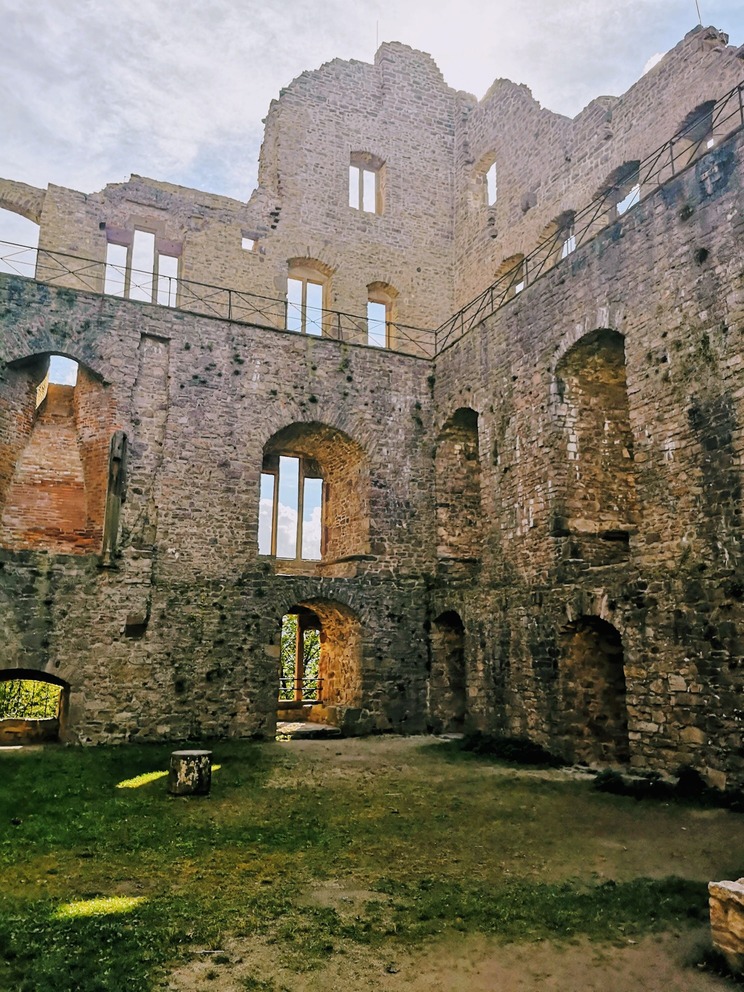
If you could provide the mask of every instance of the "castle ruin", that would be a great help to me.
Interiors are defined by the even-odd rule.
[[[430,56],[394,42],[381,45],[373,63],[334,61],[296,78],[269,107],[256,189],[247,203],[136,176],[93,194],[0,179],[0,205],[39,224],[38,252],[2,247],[18,273],[0,274],[0,680],[37,679],[62,689],[56,729],[64,742],[99,743],[275,734],[282,617],[296,617],[297,665],[290,701],[348,733],[482,730],[529,737],[570,760],[672,772],[689,765],[718,789],[744,786],[744,584],[742,519],[744,271],[744,61],[722,32],[695,28],[622,97],[599,97],[572,120],[540,107],[526,87],[498,79],[482,100],[449,88]],[[320,647],[312,699],[303,682],[303,639],[318,631]],[[50,356],[65,356],[78,364],[75,384],[49,381]]]

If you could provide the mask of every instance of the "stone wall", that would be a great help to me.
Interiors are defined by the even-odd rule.
[[[599,98],[572,122],[537,107],[526,89],[500,80],[480,103],[447,87],[430,57],[394,43],[381,46],[374,65],[336,61],[297,78],[269,109],[257,190],[247,204],[138,177],[90,196],[52,186],[45,192],[0,182],[0,203],[40,220],[42,248],[95,260],[94,266],[40,252],[37,281],[0,275],[0,504],[4,505],[36,422],[35,396],[50,354],[66,354],[81,365],[73,409],[90,526],[98,538],[112,494],[108,444],[117,437],[124,455],[115,481],[121,516],[102,557],[92,545],[64,555],[51,541],[18,543],[0,526],[0,671],[43,671],[69,686],[65,738],[88,742],[273,733],[276,714],[281,617],[301,607],[319,617],[328,712],[347,732],[483,729],[527,735],[573,759],[672,771],[691,764],[719,789],[744,785],[741,745],[744,584],[741,524],[743,278],[741,132],[714,145],[578,247],[431,361],[364,343],[368,287],[390,287],[396,318],[429,333],[471,294],[488,285],[503,258],[526,254],[560,213],[583,205],[630,158],[638,159],[671,134],[694,107],[723,93],[741,77],[741,61],[717,31],[699,28],[621,99]],[[323,557],[320,562],[258,554],[261,475],[281,453],[310,460],[324,479]],[[107,244],[129,245],[135,229],[154,235],[154,252],[179,258],[180,309],[102,295]],[[289,264],[297,277],[321,282],[327,305],[358,316],[338,341],[339,315],[321,317],[322,337],[282,330]],[[349,166],[377,173],[374,208],[349,203]],[[484,203],[485,171],[496,157],[500,189],[493,209]]]
[[[744,767],[741,749],[744,588],[742,584],[741,461],[744,446],[740,346],[744,322],[740,245],[744,200],[741,177],[734,168],[744,143],[741,134],[709,153],[563,262],[436,359],[435,417],[464,406],[477,410],[484,526],[479,574],[435,595],[435,610],[457,609],[466,628],[471,714],[481,726],[528,734],[568,754],[563,722],[567,634],[578,625],[603,621],[616,631],[623,649],[630,763],[633,767],[672,770],[691,763],[719,788],[741,783]],[[615,341],[615,356],[573,389],[566,385],[579,348],[596,354],[597,331]],[[593,758],[600,760],[604,747],[596,736]],[[573,404],[573,429],[567,429],[567,410]],[[621,334],[625,361],[616,348]]]

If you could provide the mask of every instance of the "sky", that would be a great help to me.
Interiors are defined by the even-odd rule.
[[[528,85],[543,106],[574,117],[594,96],[623,93],[643,72],[650,59],[674,46],[698,22],[696,0],[385,0],[179,0],[4,0],[0,2],[0,177],[24,181],[40,187],[53,183],[90,193],[134,173],[247,200],[255,185],[262,124],[270,102],[296,75],[333,58],[373,61],[378,41],[397,40],[431,53],[450,85],[482,97],[495,78],[506,77]],[[731,44],[744,44],[744,3],[740,0],[697,0],[703,21],[729,33]]]

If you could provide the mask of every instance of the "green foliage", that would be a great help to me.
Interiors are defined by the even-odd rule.
[[[294,686],[297,643],[297,632],[299,619],[297,614],[288,614],[283,617],[280,644],[280,690],[279,699],[294,699]],[[304,630],[302,637],[303,661],[304,678],[305,682],[303,696],[307,699],[317,698],[317,684],[320,656],[320,635],[317,629]]]
[[[40,681],[11,679],[0,682],[0,719],[10,718],[21,719],[48,719],[57,717],[61,690],[59,686]]]

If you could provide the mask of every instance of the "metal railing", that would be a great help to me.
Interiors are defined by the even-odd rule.
[[[385,323],[385,342],[380,339],[379,321],[369,322],[367,317],[329,309],[301,308],[284,300],[211,284],[165,276],[77,256],[72,254],[0,241],[0,271],[33,279],[50,285],[164,306],[199,315],[278,330],[286,330],[428,358],[434,357],[434,332],[391,320]]]
[[[280,677],[279,693],[278,697],[279,703],[290,701],[307,703],[320,701],[323,679],[310,677],[299,679],[287,677]]]
[[[436,329],[435,352],[439,353],[485,319],[581,245],[590,240],[651,193],[696,160],[712,146],[744,125],[744,83],[741,83],[719,99],[708,109],[644,159],[635,164],[623,178],[623,188],[631,192],[637,185],[639,194],[622,209],[618,183],[611,184],[580,211],[566,211],[560,224],[528,255],[519,261],[515,255],[515,264],[491,285]]]
[[[626,164],[630,170],[620,180],[611,183],[582,210],[564,212],[549,235],[525,258],[515,257],[515,265],[434,331],[389,321],[385,325],[384,342],[380,340],[378,320],[372,328],[367,317],[329,309],[302,307],[287,301],[211,284],[168,277],[59,252],[0,241],[0,270],[54,285],[164,306],[200,315],[273,329],[286,330],[428,358],[435,357],[583,244],[588,241],[693,162],[714,144],[744,126],[744,82],[723,96],[643,160]],[[620,199],[621,191],[636,191],[631,199]]]

